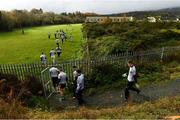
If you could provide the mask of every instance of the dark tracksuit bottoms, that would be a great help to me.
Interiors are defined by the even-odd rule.
[[[81,105],[85,102],[84,101],[82,97],[83,92],[83,88],[82,90],[80,90],[76,93],[76,97],[78,101],[78,104]]]
[[[125,89],[125,99],[127,100],[129,97],[129,90],[136,91],[138,93],[141,91],[137,88],[135,88],[135,82],[134,81],[130,82],[128,80],[127,87]]]

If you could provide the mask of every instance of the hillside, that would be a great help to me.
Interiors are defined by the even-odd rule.
[[[157,23],[139,22],[135,23],[133,22],[131,23],[117,23],[97,24],[99,23],[84,24],[83,30],[84,32],[84,37],[87,33],[89,39],[88,44],[89,49],[89,53],[91,57],[98,56],[102,56],[114,54],[118,54],[127,51],[133,51],[146,50],[156,48],[160,48],[166,46],[175,46],[180,45],[180,36],[179,32],[180,24],[178,23]]]
[[[176,7],[174,8],[169,8],[151,11],[136,11],[124,13],[110,14],[110,16],[124,16],[124,15],[128,16],[132,16],[136,18],[137,19],[142,19],[147,16],[160,16],[165,19],[174,19],[178,17],[180,17],[180,7]]]
[[[171,8],[161,9],[157,11],[167,12],[176,13],[180,14],[180,7],[173,7],[175,8]]]

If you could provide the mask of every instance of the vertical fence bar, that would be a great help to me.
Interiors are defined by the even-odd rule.
[[[164,47],[162,47],[161,56],[161,62],[163,62],[164,52]]]

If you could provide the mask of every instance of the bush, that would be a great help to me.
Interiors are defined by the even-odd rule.
[[[48,101],[45,99],[39,96],[35,96],[33,95],[28,99],[27,98],[26,103],[28,107],[33,108],[41,108],[43,110],[47,110],[48,108]]]
[[[11,92],[6,90],[11,88],[11,89],[13,93],[10,97],[11,97],[11,100],[7,100],[11,102],[12,99],[14,98],[19,101],[25,105],[33,107],[43,107],[48,104],[46,104],[42,102],[42,104],[40,104],[43,99],[45,98],[41,97],[43,96],[43,87],[38,79],[37,79],[33,76],[26,76],[25,80],[21,81],[14,75],[9,75],[11,74],[6,75],[4,74],[0,74],[0,78],[6,79],[7,82],[2,86],[4,92],[1,93],[3,95],[7,95],[4,97],[6,100],[6,96],[10,94],[8,93]],[[9,92],[7,93],[3,93],[5,92]],[[39,101],[41,102],[36,102]],[[47,100],[43,100],[45,101]]]
[[[122,78],[123,80],[122,75],[123,73],[127,72],[126,69],[122,68],[119,68],[119,66],[114,64],[102,63],[104,64],[100,64],[94,67],[92,71],[92,74],[90,76],[90,81],[88,82],[90,87],[97,87],[95,88],[102,86],[100,87],[105,86],[110,86],[114,84],[118,84],[120,82],[121,84],[122,80],[121,82]]]
[[[92,57],[99,56],[104,56],[108,55],[121,53],[123,51],[128,51],[126,50],[133,51],[147,50],[149,49],[162,47],[167,46],[174,46],[179,44],[180,37],[180,33],[176,32],[171,29],[176,29],[176,25],[179,23],[156,23],[140,22],[134,23],[118,23],[100,24],[96,23],[86,24],[83,25],[83,32],[84,36],[88,36],[89,40],[87,44],[88,44],[90,56]]]
[[[44,93],[40,94],[39,93],[39,91],[42,91],[43,92],[43,88],[42,84],[40,82],[36,77],[32,76],[26,76],[25,80],[23,82],[22,80],[22,84],[21,82],[22,86],[29,90],[33,95],[43,95],[43,94]]]
[[[2,79],[6,79],[8,84],[11,85],[15,86],[20,85],[21,82],[16,75],[10,74],[4,74],[0,73],[0,81]]]

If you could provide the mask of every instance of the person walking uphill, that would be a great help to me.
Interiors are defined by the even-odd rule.
[[[41,64],[44,64],[42,65],[46,64],[46,57],[44,53],[42,51],[42,55],[41,53],[40,58]]]
[[[84,74],[81,73],[81,70],[77,70],[78,77],[77,78],[77,82],[76,93],[76,97],[78,101],[78,105],[82,105],[84,102],[82,94],[83,94],[84,86]]]
[[[73,66],[73,99],[77,98],[76,97],[76,93],[77,83],[78,74],[77,71],[77,67],[75,66]]]
[[[128,101],[129,95],[129,90],[132,90],[137,92],[138,95],[140,92],[140,90],[139,89],[135,87],[135,83],[136,69],[133,63],[134,62],[130,60],[128,61],[129,71],[127,79],[128,81],[126,88],[125,89],[125,100]]]
[[[57,68],[53,66],[53,68],[52,66],[49,70],[49,73],[53,83],[53,85],[55,89],[56,91],[59,84],[58,77],[59,72],[60,72]]]
[[[48,33],[48,39],[52,38],[51,37],[51,33],[49,31]]]
[[[53,48],[50,52],[50,56],[52,60],[53,64],[55,64],[55,55],[56,53],[54,49]]]
[[[61,69],[59,75],[58,74],[58,79],[60,87],[60,92],[62,99],[64,99],[64,95],[65,89],[67,82],[68,79],[66,73],[62,71],[64,70]]]
[[[61,52],[61,48],[59,47],[57,47],[56,50],[58,57],[59,58],[60,58]]]

